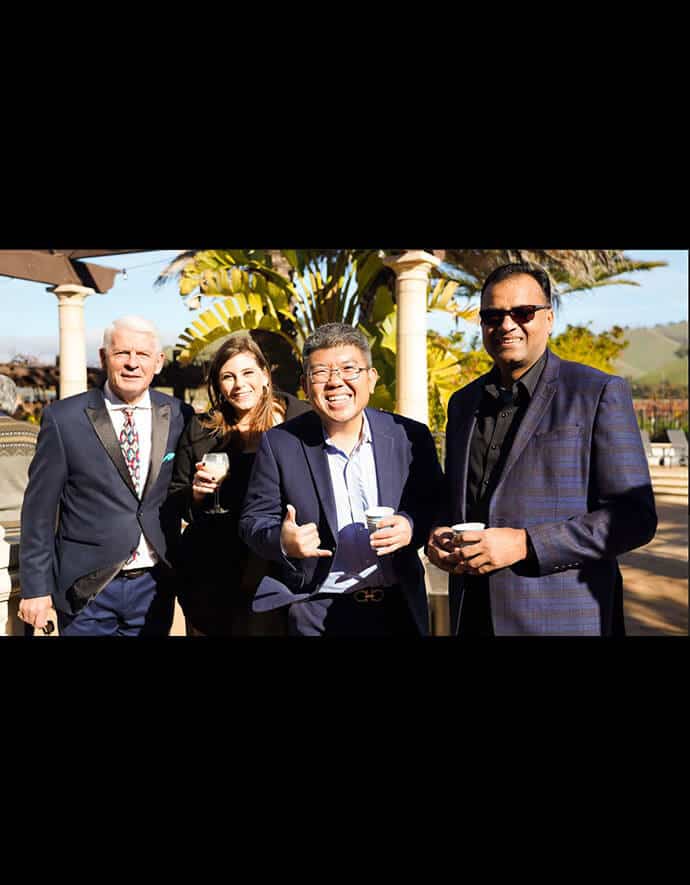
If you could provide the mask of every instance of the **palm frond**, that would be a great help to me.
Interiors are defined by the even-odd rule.
[[[195,258],[200,250],[189,250],[180,253],[162,270],[155,280],[153,286],[158,287],[174,280],[179,280],[182,272],[187,264]]]

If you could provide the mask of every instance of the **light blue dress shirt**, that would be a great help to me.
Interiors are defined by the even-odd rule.
[[[396,583],[391,555],[379,557],[371,547],[369,532],[366,525],[365,510],[379,504],[377,480],[371,430],[364,412],[361,438],[349,456],[332,443],[329,438],[325,438],[325,448],[337,512],[337,547],[329,574],[319,588],[318,593],[350,593],[362,588],[386,586]]]

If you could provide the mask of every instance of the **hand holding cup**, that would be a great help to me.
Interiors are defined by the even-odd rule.
[[[378,556],[389,554],[409,544],[412,539],[412,529],[409,521],[403,514],[396,514],[393,507],[374,507],[368,509],[365,513],[366,524],[370,534],[370,544]]]

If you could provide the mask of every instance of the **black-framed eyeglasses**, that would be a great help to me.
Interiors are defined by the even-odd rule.
[[[363,367],[353,364],[349,364],[344,366],[327,368],[323,367],[311,370],[306,373],[312,383],[327,383],[332,373],[334,373],[339,377],[347,381],[357,380],[362,371],[367,371],[369,367]]]
[[[551,309],[551,304],[547,305],[522,305],[514,307],[508,310],[503,309],[491,308],[484,309],[479,311],[481,321],[484,325],[492,327],[501,325],[506,315],[510,315],[511,319],[521,324],[525,324],[530,322],[534,319],[536,311],[547,309]]]

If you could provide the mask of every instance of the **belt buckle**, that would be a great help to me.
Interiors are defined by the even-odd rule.
[[[120,574],[124,579],[128,580],[132,580],[151,570],[145,566],[140,568],[130,569],[126,570],[122,570]]]
[[[361,603],[382,602],[384,595],[384,590],[381,588],[366,588],[355,591],[354,597],[357,602]]]

